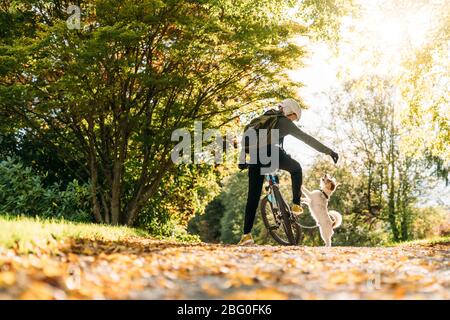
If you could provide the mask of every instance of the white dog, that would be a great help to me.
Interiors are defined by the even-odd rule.
[[[336,181],[327,175],[321,178],[320,185],[321,189],[319,190],[310,191],[302,186],[302,191],[305,196],[302,200],[302,203],[308,205],[312,216],[319,227],[321,236],[326,245],[327,246],[331,246],[331,239],[334,233],[333,229],[334,229],[340,226],[342,222],[342,215],[336,211],[328,211],[328,200],[335,190],[337,186]]]

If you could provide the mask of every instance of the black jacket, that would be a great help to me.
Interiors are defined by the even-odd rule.
[[[332,150],[311,136],[304,132],[298,127],[280,111],[272,109],[262,115],[252,120],[249,125],[247,125],[244,131],[244,135],[248,129],[253,128],[257,131],[260,129],[267,129],[270,136],[270,130],[275,129],[279,129],[279,139],[278,144],[283,145],[284,137],[290,135],[302,141],[316,150],[322,153],[329,155],[332,153]],[[244,144],[245,151],[247,151],[249,147],[248,145]],[[268,137],[267,144],[273,143]],[[263,147],[259,141],[258,142],[258,146]]]

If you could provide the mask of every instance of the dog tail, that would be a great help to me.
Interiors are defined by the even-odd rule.
[[[331,217],[333,221],[333,229],[338,228],[342,223],[342,216],[339,212],[332,210],[328,212]]]

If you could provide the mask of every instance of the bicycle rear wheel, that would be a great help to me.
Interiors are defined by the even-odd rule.
[[[282,245],[293,245],[298,244],[300,237],[300,227],[295,223],[290,221],[289,217],[287,215],[283,215],[279,208],[274,208],[273,204],[268,200],[268,196],[265,196],[260,203],[260,208],[263,221],[266,228],[273,239],[278,243]]]

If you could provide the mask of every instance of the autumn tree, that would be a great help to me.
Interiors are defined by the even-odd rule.
[[[427,43],[422,47],[413,51],[405,58],[404,65],[406,69],[399,82],[402,94],[408,106],[403,114],[402,123],[409,133],[404,135],[402,142],[406,153],[415,158],[426,158],[429,164],[433,165],[435,173],[449,183],[450,155],[450,102],[448,94],[450,90],[450,3],[446,1],[436,2],[432,2],[436,14],[433,24],[434,28],[430,30]]]
[[[91,182],[93,211],[96,221],[115,224],[133,224],[142,208],[157,191],[163,178],[172,168],[170,153],[173,146],[170,135],[174,129],[182,127],[191,128],[194,120],[202,120],[206,126],[226,121],[231,113],[252,101],[290,94],[290,84],[284,80],[282,71],[298,62],[302,50],[288,41],[291,35],[302,30],[300,26],[291,22],[285,14],[289,1],[160,1],[104,0],[75,2],[81,9],[81,28],[71,30],[66,25],[68,1],[42,1],[5,1],[0,8],[2,28],[0,42],[0,111],[3,121],[15,121],[19,123],[18,130],[48,141],[64,158],[76,161]]]
[[[364,194],[367,198],[367,212],[375,214],[380,211],[383,215],[379,218],[385,218],[389,224],[392,235],[394,241],[405,240],[409,239],[412,211],[412,206],[420,195],[420,182],[425,182],[426,168],[422,160],[414,159],[400,149],[401,138],[404,133],[401,127],[399,99],[397,99],[397,88],[392,80],[373,75],[368,75],[364,78],[347,81],[342,94],[338,94],[335,101],[335,116],[341,119],[343,129],[349,142],[349,151],[353,153],[350,158],[357,173],[362,174],[366,181]]]

